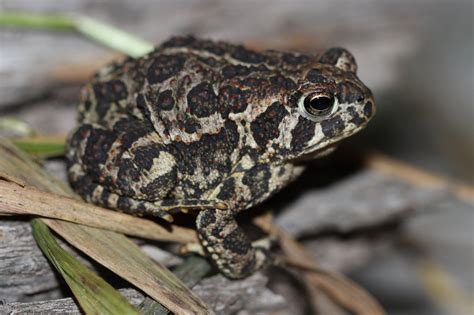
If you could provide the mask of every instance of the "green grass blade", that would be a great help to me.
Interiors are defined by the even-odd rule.
[[[75,23],[73,18],[69,16],[57,15],[45,15],[33,14],[21,12],[0,12],[0,26],[7,26],[33,28],[41,29],[43,28],[61,30],[73,30],[75,27]]]
[[[119,293],[111,286],[101,278],[87,268],[73,256],[60,247],[46,225],[38,219],[33,219],[31,223],[34,237],[40,248],[48,259],[64,278],[82,308],[86,314],[139,314],[137,310]]]
[[[33,157],[41,159],[63,156],[65,152],[65,137],[26,137],[22,138],[14,139],[13,142],[16,146]]]
[[[1,117],[0,120],[0,131],[4,131],[20,136],[33,136],[35,133],[34,129],[27,123],[19,119],[12,117]]]
[[[139,57],[153,50],[154,46],[150,43],[114,27],[85,17],[78,17],[76,20],[76,29],[87,36],[108,47],[126,54],[133,57]]]
[[[0,26],[5,26],[22,27],[40,29],[47,29],[69,31],[75,30],[96,41],[108,47],[126,54],[133,57],[137,57],[145,54],[153,50],[153,45],[148,42],[130,34],[112,26],[85,17],[61,15],[42,15],[14,12],[0,12]]]

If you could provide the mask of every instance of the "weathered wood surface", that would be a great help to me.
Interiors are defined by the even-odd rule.
[[[244,308],[250,313],[253,314],[263,310],[268,311],[281,309],[284,305],[284,299],[280,296],[273,293],[266,288],[267,278],[261,274],[258,273],[245,280],[233,281],[227,279],[220,275],[217,275],[204,280],[192,290],[199,296],[218,314],[232,314]],[[0,306],[0,314],[24,314],[39,313],[48,314],[52,313],[59,314],[82,314],[72,298],[64,298],[62,299],[24,303],[18,302],[7,302]],[[133,289],[121,289],[120,291],[132,305],[140,309],[145,301],[145,296],[141,293]],[[225,290],[220,290],[216,295],[216,287],[225,288]]]
[[[35,302],[7,302],[0,306],[0,314],[39,314],[37,313],[46,314],[81,314],[80,310],[72,298],[62,298],[64,299],[51,300],[47,300]],[[133,289],[124,289],[118,291],[133,305],[137,307],[145,300],[145,296]]]
[[[287,207],[278,217],[277,223],[289,232],[297,236],[312,235],[323,232],[344,233],[360,229],[375,227],[397,220],[409,215],[417,208],[421,209],[425,204],[435,202],[446,196],[443,192],[419,188],[415,188],[410,184],[394,178],[369,170],[362,170],[356,174],[330,186],[319,189],[304,189],[303,194]],[[305,177],[311,177],[308,173]]]
[[[375,228],[402,218],[417,209],[421,209],[431,202],[436,202],[440,195],[436,192],[417,188],[395,179],[370,171],[365,171],[355,174],[323,190],[313,190],[306,188],[306,192],[294,202],[286,206],[284,211],[277,217],[277,223],[295,236],[316,236],[312,239],[317,243],[319,234],[324,233],[319,239],[319,246],[312,246],[322,265],[335,270],[350,270],[351,266],[360,265],[371,256],[370,248],[381,242],[367,240],[360,236],[355,235],[354,239],[342,241],[327,235],[329,231],[333,236],[338,234]],[[9,257],[0,261],[0,296],[6,301],[22,301],[27,300],[36,293],[57,289],[58,280],[34,242],[28,222],[1,219],[0,224],[0,257]],[[167,256],[164,251],[151,244],[146,244],[148,251],[158,253],[161,261],[176,262],[176,258]],[[296,187],[304,186],[304,183],[295,182]]]

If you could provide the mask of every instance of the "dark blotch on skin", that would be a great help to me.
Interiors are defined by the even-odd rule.
[[[215,187],[222,181],[222,177],[231,171],[232,165],[230,155],[236,147],[239,140],[239,136],[236,123],[232,121],[226,121],[224,126],[217,134],[204,134],[200,140],[186,144],[182,142],[175,142],[171,153],[175,156],[179,156],[178,167],[180,173],[185,176],[194,174],[199,167],[205,176],[209,175],[212,170],[217,170],[221,176],[212,180],[208,180],[208,187]],[[180,185],[185,193],[201,183],[194,183],[181,180]]]
[[[158,157],[163,147],[160,143],[154,143],[156,144],[151,144],[144,146],[140,146],[133,149],[132,152],[134,155],[134,161],[139,170],[150,170],[153,165],[153,159]]]
[[[149,68],[147,74],[148,83],[153,84],[160,83],[172,77],[177,75],[183,68],[185,60],[184,56],[176,55],[158,55],[153,62]]]
[[[117,201],[117,208],[122,209],[129,209],[131,207],[131,203],[129,198],[124,196],[119,196],[118,200]]]
[[[169,110],[173,109],[175,102],[174,98],[173,97],[172,92],[171,90],[167,90],[163,92],[162,92],[158,95],[157,104],[158,108],[162,110]]]
[[[218,110],[217,97],[215,94],[211,84],[208,82],[203,82],[192,88],[189,92],[187,96],[188,105],[191,113],[195,115],[200,118],[209,116]]]
[[[230,85],[226,85],[221,87],[219,91],[219,104],[223,104],[219,108],[224,117],[227,117],[228,113],[232,112],[233,113],[239,113],[245,111],[248,105],[247,100],[249,93],[248,91],[244,91],[236,87]]]
[[[303,150],[308,142],[314,137],[315,131],[315,125],[316,123],[310,120],[303,117],[299,117],[298,122],[292,132],[292,136],[291,147],[295,152],[299,152]]]
[[[237,46],[233,52],[232,52],[231,56],[236,59],[247,63],[259,63],[264,62],[265,58],[262,54],[256,52],[251,50],[249,50],[242,46]]]
[[[211,211],[206,211],[201,215],[200,220],[200,226],[202,227],[206,227],[216,222],[216,218],[214,213]]]
[[[235,192],[235,179],[231,177],[227,179],[224,182],[221,187],[218,195],[217,198],[221,200],[229,200],[234,196]]]
[[[77,181],[71,180],[71,185],[75,191],[79,193],[84,199],[86,199],[90,198],[97,187],[98,185],[90,180],[90,179],[87,175],[80,177]]]
[[[106,190],[103,190],[100,197],[101,201],[101,203],[105,205],[109,205],[109,201],[108,201],[110,194],[110,192]]]
[[[347,108],[347,110],[350,114],[352,117],[350,121],[356,125],[360,125],[364,123],[365,121],[365,119],[361,117],[360,116],[355,109],[354,106],[351,106]]]
[[[133,116],[128,116],[122,119],[115,123],[113,130],[116,134],[122,136],[120,137],[122,150],[128,149],[135,141],[149,133],[153,131],[152,127],[148,120],[140,120]]]
[[[328,138],[329,138],[333,137],[339,133],[344,130],[344,122],[338,115],[327,120],[325,120],[320,123],[321,125],[323,134]]]
[[[104,117],[109,109],[110,103],[117,102],[124,99],[128,98],[128,92],[126,86],[122,81],[118,80],[113,80],[103,83],[97,83],[92,86],[97,103],[96,108],[99,117]]]
[[[279,104],[281,103],[275,102],[270,106],[251,123],[251,128],[252,134],[254,138],[258,145],[262,148],[266,146],[269,140],[274,139],[278,137],[280,133],[278,127],[282,120],[288,113],[284,107]]]
[[[140,188],[140,191],[145,195],[146,195],[148,200],[155,200],[162,199],[164,192],[175,184],[177,175],[177,169],[174,165],[170,171],[156,178],[146,186]]]
[[[188,133],[193,133],[197,131],[201,126],[200,126],[199,122],[191,118],[189,118],[185,121],[184,126],[184,130]]]
[[[367,117],[371,117],[373,113],[373,103],[370,101],[368,101],[364,106],[364,115]]]
[[[323,74],[320,70],[316,69],[311,69],[307,74],[306,79],[311,82],[314,83],[328,83],[332,81],[330,80],[325,76]]]
[[[310,56],[301,54],[285,53],[284,55],[283,53],[282,60],[285,62],[292,65],[297,65],[306,63],[310,60]]]
[[[266,73],[270,71],[266,66],[262,64],[263,65],[254,66],[232,65],[225,66],[222,70],[222,73],[223,77],[229,79],[235,77],[241,77],[248,76],[254,73]]]
[[[115,163],[120,167],[117,176],[116,187],[121,191],[121,195],[128,196],[134,196],[135,194],[134,190],[129,186],[134,182],[136,182],[140,180],[141,173],[136,167],[132,161],[128,159],[121,159],[120,162]]]
[[[244,76],[250,73],[252,68],[240,65],[227,65],[229,66],[225,66],[222,70],[222,73],[225,79],[226,78],[231,78],[237,76]]]
[[[112,145],[117,138],[113,132],[106,130],[95,128],[90,125],[82,125],[78,130],[75,135],[80,135],[80,133],[86,130],[89,132],[89,136],[87,139],[87,143],[84,154],[83,158],[83,162],[88,169],[92,172],[99,172],[99,164],[105,163],[109,151]]]
[[[167,47],[165,48],[172,47],[184,47],[189,46],[196,42],[196,38],[192,36],[175,36],[164,42],[161,46],[162,47]]]
[[[92,103],[90,100],[91,99],[88,99],[84,101],[84,111],[86,111],[86,112],[90,110]]]
[[[258,164],[244,174],[242,181],[245,185],[249,186],[251,192],[253,196],[261,196],[269,191],[269,180],[271,176],[268,165]]]
[[[338,84],[339,94],[338,93],[338,98],[340,103],[353,103],[360,102],[363,97],[364,97],[363,93],[360,88],[356,85],[350,82],[345,81]]]
[[[296,89],[297,87],[296,83],[290,79],[285,77],[281,75],[276,75],[271,77],[270,76],[270,81],[273,87],[277,87],[282,89],[291,90]]]
[[[228,250],[229,250],[234,253],[241,255],[245,254],[251,250],[250,244],[248,240],[241,230],[236,229],[230,233],[225,236],[223,242],[223,247]]]

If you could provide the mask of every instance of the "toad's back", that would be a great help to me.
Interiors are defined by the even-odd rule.
[[[187,37],[172,38],[147,56],[137,59],[129,58],[119,63],[114,63],[99,71],[90,83],[84,87],[79,108],[79,127],[71,139],[69,154],[71,182],[81,194],[89,200],[120,208],[124,206],[116,202],[125,202],[121,196],[150,201],[167,198],[201,198],[230,172],[244,151],[255,150],[248,143],[247,133],[251,133],[250,124],[283,91],[295,89],[296,83],[292,76],[301,64],[307,63],[310,57],[306,55],[274,52],[260,53],[248,50],[242,46]]]

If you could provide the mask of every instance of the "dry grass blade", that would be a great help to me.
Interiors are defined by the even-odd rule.
[[[212,268],[210,264],[206,259],[199,256],[189,256],[183,263],[173,270],[173,273],[179,278],[184,281],[187,286],[193,287],[210,272]],[[169,314],[169,311],[164,308],[153,300],[146,298],[142,305],[141,304],[140,310],[145,314],[162,315]]]
[[[439,305],[444,307],[446,310],[456,314],[474,314],[474,295],[464,292],[449,273],[444,270],[443,266],[439,265],[438,263],[427,258],[424,258],[419,260],[417,268],[417,273],[420,278],[424,288],[429,296]]]
[[[341,274],[334,272],[326,271],[320,268],[310,253],[287,233],[277,226],[272,224],[270,216],[263,216],[255,220],[256,224],[269,234],[277,236],[281,247],[286,257],[283,263],[287,262],[289,266],[297,267],[302,273],[307,283],[320,289],[340,305],[358,315],[383,315],[385,312],[378,302],[367,292],[362,288]]]
[[[73,256],[60,247],[47,227],[39,218],[32,221],[32,228],[33,234],[39,246],[48,259],[63,277],[73,292],[79,303],[86,314],[139,314],[139,312],[116,290],[101,278],[87,268]]]
[[[136,286],[158,301],[173,312],[180,314],[208,314],[207,306],[175,276],[169,270],[153,261],[140,250],[138,246],[121,234],[115,232],[103,230],[58,220],[41,219],[64,238],[99,262]],[[50,176],[23,153],[19,150],[6,139],[0,139],[0,173],[9,175],[9,177],[46,191],[74,197],[74,195],[68,187],[59,181],[54,179]]]
[[[309,283],[321,289],[342,306],[360,315],[378,315],[385,314],[382,308],[369,293],[344,276],[338,273],[321,270],[310,254],[306,250],[304,247],[291,238],[288,234],[281,230],[278,232],[280,244],[286,256],[292,257],[292,260],[300,261],[303,265],[311,266],[319,272],[311,271],[303,271],[303,275]]]
[[[140,218],[95,206],[75,199],[41,191],[32,187],[21,187],[14,182],[17,180],[9,178],[10,182],[0,180],[0,215],[9,214],[15,214],[34,215],[73,222],[103,229],[110,230],[142,238],[163,241],[186,243],[198,242],[197,236],[195,230],[174,226],[169,230],[150,220]],[[4,175],[0,174],[0,177],[6,177],[9,175]]]

